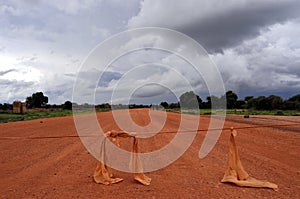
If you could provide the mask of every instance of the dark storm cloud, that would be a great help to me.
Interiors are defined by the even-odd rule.
[[[277,95],[282,97],[283,99],[287,99],[300,93],[300,92],[295,91],[294,86],[299,86],[299,82],[294,82],[293,85],[285,84],[285,88],[284,89],[275,87],[271,87],[267,89],[265,88],[253,87],[246,84],[239,84],[238,88],[235,90],[233,90],[237,93],[238,93],[239,100],[245,100],[243,99],[247,96],[255,96],[253,97],[264,96]]]
[[[197,40],[202,44],[210,51],[221,51],[225,48],[231,47],[240,44],[243,40],[257,36],[263,28],[266,28],[270,25],[277,23],[281,23],[299,16],[300,5],[300,1],[290,1],[269,3],[259,2],[261,3],[256,3],[241,7],[226,13],[219,14],[214,12],[217,16],[210,16],[210,18],[204,22],[198,24],[195,22],[182,27],[178,27],[179,30],[189,35]]]
[[[151,4],[145,3],[142,4],[142,8],[138,16],[129,21],[129,27],[156,26],[161,26],[178,30],[194,38],[210,52],[222,52],[223,49],[238,45],[246,39],[252,38],[260,34],[260,31],[275,23],[282,23],[288,20],[296,18],[300,16],[299,12],[300,8],[300,1],[296,0],[276,1],[223,1],[213,0],[208,3],[204,1],[198,1],[189,0],[175,3],[174,5],[172,1],[156,2],[155,8],[146,8]],[[166,10],[169,5],[175,11]],[[156,14],[165,11],[165,15]],[[175,19],[176,15],[182,16],[179,19],[179,17]],[[187,5],[185,4],[192,4],[193,6]],[[172,16],[174,16],[174,22]]]

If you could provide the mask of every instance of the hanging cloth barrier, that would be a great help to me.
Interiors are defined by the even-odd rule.
[[[239,186],[252,187],[259,187],[270,188],[276,190],[278,190],[278,186],[276,184],[266,181],[262,180],[258,180],[249,176],[249,174],[245,171],[243,167],[239,156],[237,147],[235,142],[235,138],[237,135],[237,131],[233,129],[233,126],[231,129],[230,141],[229,146],[228,163],[227,170],[226,170],[223,178],[221,182],[226,182],[233,183]]]
[[[150,185],[151,179],[144,174],[143,171],[142,163],[138,155],[138,140],[134,135],[130,135],[123,132],[109,131],[105,133],[105,137],[102,142],[100,150],[100,160],[94,172],[93,178],[96,183],[107,185],[117,183],[123,181],[123,179],[121,178],[113,178],[112,179],[113,175],[109,167],[106,165],[107,161],[105,150],[105,146],[106,140],[108,137],[119,146],[119,138],[122,137],[124,138],[131,137],[133,138],[133,144],[130,163],[129,165],[131,169],[134,176],[134,179],[144,185]]]
[[[123,181],[123,179],[121,178],[113,178],[113,175],[110,168],[106,165],[107,161],[107,159],[105,151],[105,146],[107,137],[105,137],[102,142],[101,144],[100,153],[100,160],[94,172],[94,174],[93,176],[96,183],[103,184],[107,185],[117,183]]]
[[[135,137],[133,137],[133,152],[131,155],[131,160],[130,165],[132,169],[132,173],[134,174],[134,179],[139,182],[143,184],[144,185],[150,185],[151,179],[152,178],[147,177],[143,172],[143,168],[142,163],[138,155],[138,139]]]
[[[143,172],[143,168],[142,163],[138,155],[138,140],[133,134],[131,135],[127,133],[121,132],[112,131],[108,131],[105,136],[101,144],[100,153],[100,161],[94,173],[94,179],[96,183],[107,185],[117,183],[124,180],[121,178],[114,178],[110,169],[107,165],[107,159],[105,151],[105,145],[107,138],[111,138],[119,147],[119,138],[122,137],[124,138],[131,137],[133,138],[133,144],[130,163],[129,165],[133,174],[135,180],[139,182],[144,185],[150,185],[151,178],[147,177]],[[221,182],[226,182],[233,183],[239,186],[250,187],[259,187],[270,188],[278,191],[278,187],[276,184],[263,180],[259,180],[249,176],[243,167],[239,156],[238,151],[235,140],[236,135],[237,137],[237,132],[232,126],[231,131],[229,146],[228,163],[227,169]]]

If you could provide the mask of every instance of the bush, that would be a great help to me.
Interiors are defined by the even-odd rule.
[[[277,111],[275,114],[275,115],[282,116],[285,114],[281,111]]]

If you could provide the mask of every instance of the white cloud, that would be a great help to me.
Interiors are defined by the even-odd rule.
[[[54,7],[61,11],[65,12],[68,14],[72,14],[72,15],[76,14],[82,10],[87,10],[92,7],[96,5],[94,4],[98,4],[102,2],[102,0],[83,0],[85,1],[79,0],[71,0],[62,2],[61,0],[50,0],[52,1],[45,0],[44,2],[49,5]]]
[[[248,94],[261,95],[265,92],[271,93],[272,92],[291,95],[296,94],[300,89],[300,42],[297,35],[300,35],[300,25],[299,21],[285,23],[283,24],[277,24],[262,32],[261,35],[253,39],[244,41],[242,44],[233,48],[225,50],[223,54],[217,54],[211,55],[212,59],[216,62],[222,72],[227,89],[232,89],[244,95]]]

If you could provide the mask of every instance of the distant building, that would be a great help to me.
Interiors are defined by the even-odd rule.
[[[27,109],[26,111],[26,103],[18,101],[14,101],[13,104],[13,113],[19,113],[23,114],[26,113]]]

